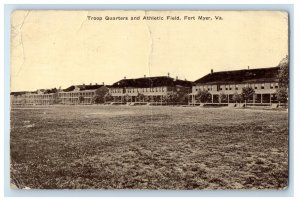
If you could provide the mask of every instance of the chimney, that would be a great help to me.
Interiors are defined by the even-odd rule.
[[[170,77],[170,73],[168,71],[168,77]]]
[[[85,86],[85,83],[83,83],[83,86]]]
[[[144,75],[144,78],[146,78],[146,75]]]
[[[124,79],[126,79],[126,76],[124,76]]]
[[[176,80],[178,80],[178,76],[176,76]]]
[[[250,69],[249,65],[248,67],[248,71]]]
[[[92,85],[92,83],[89,84]]]
[[[105,86],[105,84],[106,83],[102,82],[102,85]]]
[[[98,85],[98,83],[95,83],[95,85]]]
[[[211,69],[211,74],[213,74],[213,69]]]

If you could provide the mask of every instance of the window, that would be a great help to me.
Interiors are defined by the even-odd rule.
[[[275,86],[275,88],[278,88],[278,83],[276,83]]]
[[[270,88],[273,89],[274,87],[274,83],[271,83]]]
[[[254,89],[257,89],[257,84],[255,84],[254,87]]]
[[[264,83],[261,84],[261,89],[264,89]]]

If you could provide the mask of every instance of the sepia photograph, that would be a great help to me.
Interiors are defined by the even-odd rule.
[[[286,190],[289,186],[289,13],[284,11],[216,11],[167,10],[161,11],[131,10],[15,10],[11,14],[10,55],[10,188],[27,190],[34,189],[90,189],[109,190],[113,189],[182,190]]]

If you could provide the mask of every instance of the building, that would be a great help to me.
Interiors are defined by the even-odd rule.
[[[189,97],[189,104],[195,105],[200,103],[196,100],[197,93],[201,90],[207,90],[212,96],[211,103],[234,103],[233,96],[235,94],[241,94],[243,88],[248,86],[254,89],[255,93],[249,104],[269,104],[277,102],[276,97],[276,91],[278,87],[278,79],[279,67],[272,67],[270,68],[249,69],[231,71],[213,72],[213,70],[208,74],[201,78],[195,81],[192,88],[192,92]],[[220,94],[224,94],[226,97],[226,101],[220,101],[219,98]]]
[[[192,84],[190,81],[175,79],[168,76],[148,77],[145,76],[141,78],[131,79],[127,79],[125,78],[113,84],[110,88],[110,93],[113,98],[113,101],[121,103],[130,102],[150,102],[159,104],[163,104],[167,99],[168,97],[176,92],[180,93],[184,93],[188,94],[191,90]]]
[[[57,95],[57,91],[54,87],[54,89],[50,89],[44,90],[46,89],[40,89],[36,91],[31,92],[27,91],[21,92],[12,92],[10,97],[11,99],[11,104],[14,105],[51,105],[56,103]]]
[[[102,85],[98,85],[97,82],[94,86],[93,84],[88,85],[82,84],[84,85],[73,85],[59,92],[58,95],[59,103],[62,104],[92,104],[95,97],[98,96],[105,96],[103,95],[109,92],[109,91],[108,87],[104,85],[104,82]]]
[[[11,92],[10,95],[10,101],[11,105],[24,105],[26,102],[24,94],[25,95],[26,93],[30,93],[25,91],[21,91],[19,92]]]

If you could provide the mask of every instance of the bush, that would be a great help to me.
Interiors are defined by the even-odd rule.
[[[254,89],[252,87],[246,86],[248,87],[243,87],[242,90],[242,95],[241,93],[243,100],[245,100],[247,102],[250,100],[252,100],[253,96],[255,93]]]
[[[211,102],[212,96],[207,90],[199,90],[195,97],[196,100],[202,103],[204,103]]]
[[[225,102],[229,101],[227,100],[227,96],[222,92],[221,94],[220,92],[218,99],[219,97],[219,103]]]
[[[234,102],[241,102],[242,101],[242,97],[241,94],[239,94],[236,92],[234,93],[232,98]]]

